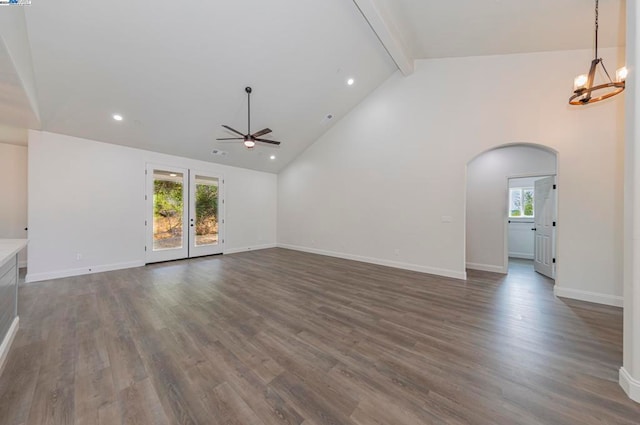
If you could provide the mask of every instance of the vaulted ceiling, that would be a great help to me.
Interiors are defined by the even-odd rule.
[[[398,69],[409,75],[416,59],[591,48],[593,39],[593,0],[351,0],[247,0],[196,2],[141,0],[133,2],[109,2],[94,0],[35,0],[28,7],[6,6],[0,8],[0,141],[26,143],[25,128],[32,128],[258,170],[278,172]],[[216,142],[214,138],[233,136],[221,127],[222,123],[245,131],[247,102],[243,87],[252,85],[252,131],[268,126],[274,132],[269,136],[283,142],[279,148],[260,145],[249,151],[239,143]],[[610,47],[624,44],[624,0],[600,0],[601,44]],[[121,123],[111,119],[114,112],[123,115]],[[224,157],[211,154],[214,149],[225,151]],[[345,83],[350,77],[356,81],[351,87]]]

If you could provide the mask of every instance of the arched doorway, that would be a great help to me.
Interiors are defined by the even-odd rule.
[[[543,249],[542,240],[543,226],[538,230],[533,212],[535,182],[549,176],[555,178],[557,174],[557,156],[556,152],[544,146],[532,144],[520,143],[500,146],[483,152],[467,163],[466,222],[466,268],[508,274],[509,260],[510,256],[531,259],[535,257],[534,246]],[[555,250],[555,228],[545,230],[554,239],[548,240],[549,248]],[[555,272],[555,266],[549,266],[549,277]],[[552,253],[548,253],[549,261],[553,257]],[[537,265],[544,263],[536,260]]]

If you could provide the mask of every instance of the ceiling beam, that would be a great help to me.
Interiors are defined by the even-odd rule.
[[[360,11],[390,56],[397,66],[405,76],[412,74],[414,70],[414,60],[408,52],[405,45],[401,41],[398,32],[391,19],[385,17],[376,4],[375,0],[352,0]]]

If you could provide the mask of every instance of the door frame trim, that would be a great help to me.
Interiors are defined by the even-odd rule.
[[[554,177],[556,186],[555,193],[555,208],[554,215],[556,223],[558,223],[558,204],[559,202],[558,173],[556,169],[556,173],[540,173],[522,174],[508,175],[506,178],[506,204],[505,202],[506,207],[503,212],[503,214],[507,214],[503,225],[503,249],[504,253],[503,268],[503,273],[508,275],[509,259],[509,245],[508,241],[509,233],[508,224],[509,218],[507,212],[509,205],[509,180],[521,178],[541,177]],[[555,225],[552,248],[553,257],[555,257],[557,250],[557,245],[559,226]],[[557,262],[553,267],[553,271],[554,281],[557,274]]]

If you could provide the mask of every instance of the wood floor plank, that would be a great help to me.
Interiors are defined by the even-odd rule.
[[[166,415],[156,392],[149,378],[134,383],[130,386],[119,392],[118,399],[119,407],[118,411],[121,412],[121,420],[117,422],[126,425],[144,425],[148,424],[161,425],[167,425],[170,423]]]
[[[95,311],[96,305],[94,296],[83,296],[84,301],[90,301],[83,306],[78,308],[79,317],[88,319],[78,323],[76,334],[77,339],[76,352],[74,395],[75,421],[77,425],[88,425],[99,424],[99,407],[116,401],[116,396],[104,332],[99,326],[99,321],[89,311]]]
[[[76,335],[77,321],[75,305],[58,303],[57,308],[52,318],[58,325],[49,332],[47,342],[42,352],[42,358],[32,403],[26,425],[48,425],[52,424],[71,425],[75,424],[75,369],[77,357],[76,342]]]
[[[353,410],[348,412],[335,407],[330,401],[316,393],[306,385],[304,381],[289,372],[285,372],[268,384],[272,388],[283,398],[292,404],[302,415],[311,419],[320,425],[336,425],[348,423],[347,419],[353,412]]]
[[[115,388],[118,392],[134,383],[145,379],[148,375],[130,332],[126,329],[126,325],[120,324],[115,332],[105,331],[105,339],[108,351]]]
[[[234,390],[226,382],[215,388],[214,392],[215,396],[215,402],[212,408],[225,425],[264,425],[264,423]]]
[[[356,424],[361,425],[373,425],[371,424],[384,425],[390,424],[399,425],[411,425],[427,423],[436,425],[445,424],[460,424],[463,422],[457,422],[451,418],[447,421],[436,417],[432,417],[425,421],[425,418],[417,414],[415,410],[408,409],[404,406],[394,403],[390,400],[380,396],[373,399],[363,399],[351,416],[351,420]]]
[[[26,345],[19,346],[12,349],[9,356],[6,361],[4,369],[10,371],[15,374],[15,380],[0,379],[0,417],[5,422],[9,424],[21,424],[25,422],[28,416],[33,401],[34,391],[36,386],[40,368],[41,359],[40,354],[45,346],[39,342]]]
[[[182,368],[178,352],[178,348],[173,345],[175,341],[169,331],[164,330],[146,335],[140,340],[139,345],[143,353],[142,358],[146,368],[149,372],[151,380],[160,400],[171,423],[189,425],[207,423],[215,424],[219,423],[212,420],[203,402],[203,396],[199,394],[199,390],[191,385],[187,371]]]
[[[281,249],[271,249],[239,254],[210,257],[56,280],[20,286],[20,328],[0,380],[0,425],[82,424],[325,425],[415,425],[428,424],[511,425],[640,424],[640,406],[627,398],[617,383],[622,356],[622,309],[556,298],[551,281],[533,272],[530,261],[511,260],[509,276],[469,270],[467,282],[458,280]]]
[[[258,415],[267,424],[279,425],[283,424],[292,425],[299,425],[304,419],[291,404],[282,399],[279,394],[269,387],[265,383],[254,371],[249,368],[231,351],[220,343],[220,341],[203,347],[210,362],[225,378],[225,382],[229,384]]]
[[[118,402],[114,402],[107,404],[103,405],[98,408],[98,421],[99,425],[118,425],[122,424],[121,412],[119,407]]]
[[[74,389],[75,391],[74,397],[75,419],[76,425],[88,425],[99,424],[99,408],[104,405],[112,403],[116,399],[111,369],[107,367],[102,369],[97,369],[88,368],[76,370]]]

